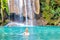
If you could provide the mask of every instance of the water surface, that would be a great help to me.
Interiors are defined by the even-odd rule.
[[[36,26],[32,27],[28,27],[28,30],[30,34],[31,35],[27,36],[21,35],[21,33],[23,33],[25,31],[26,27],[22,27],[15,26],[11,27],[1,27],[0,30],[0,40],[60,40],[60,27],[58,26],[39,26],[41,27]]]

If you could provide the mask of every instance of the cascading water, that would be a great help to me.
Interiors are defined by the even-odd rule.
[[[30,18],[31,22],[30,20],[31,24],[30,22],[31,27],[33,24],[33,19],[32,14],[33,12],[32,11],[31,0],[28,0],[27,4],[28,6],[29,11],[28,9],[28,15],[31,16]]]
[[[25,11],[26,15],[26,25],[28,25],[27,13],[27,11],[26,0],[24,0]]]
[[[35,6],[34,1],[36,0],[13,0],[15,1],[9,0],[8,2],[9,8],[10,10],[9,10],[11,14],[11,9],[14,13],[15,13],[14,18],[15,21],[11,23],[13,24],[14,24],[14,23],[18,25],[22,24],[32,26],[33,24],[34,18]],[[23,16],[25,13],[25,20],[27,20],[23,22],[24,19]],[[16,14],[20,16],[16,17]],[[12,5],[13,3],[13,7],[12,9]],[[19,21],[17,23],[16,20]],[[29,20],[28,18],[29,16]],[[17,19],[18,18],[18,20]]]
[[[26,25],[28,25],[28,23],[31,27],[33,25],[33,21],[32,12],[31,0],[26,0],[28,1],[24,0],[25,9],[26,13]],[[31,18],[30,19],[30,24],[29,24],[28,20],[29,21],[27,17]]]
[[[18,6],[19,10],[20,20],[21,23],[23,19],[22,17],[23,15],[22,16],[23,10],[23,0],[21,1],[22,0],[18,0],[18,4],[19,8]],[[19,3],[20,3],[20,4],[19,5]]]

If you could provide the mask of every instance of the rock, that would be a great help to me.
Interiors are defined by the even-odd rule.
[[[10,13],[17,13],[18,15],[19,11],[19,7],[17,6],[17,2],[15,3],[16,0],[9,0],[9,3],[8,4]]]
[[[60,23],[57,25],[60,26]]]
[[[41,18],[37,20],[37,24],[40,25],[46,25],[47,23],[47,21],[45,19]]]
[[[32,2],[33,0],[31,0],[32,8],[34,12],[33,14],[36,13],[36,14],[39,14],[40,11],[40,3],[39,3],[39,0],[34,0],[34,2]],[[14,0],[11,0],[9,2],[10,5],[9,6],[11,7],[9,9],[10,9],[10,13],[15,13],[18,14],[18,12],[22,12],[19,10],[19,7],[17,7],[18,5],[16,6],[16,5],[14,5],[17,1],[16,2]],[[24,12],[23,13],[24,16],[26,16],[26,12],[25,12],[26,11],[23,5],[23,10]],[[29,16],[30,14],[28,14],[29,17],[31,17]],[[34,10],[34,7],[35,7],[35,10]],[[34,5],[33,4],[34,3]],[[28,2],[27,3],[28,3]],[[21,5],[21,4],[20,5]],[[34,5],[35,5],[35,6]],[[34,15],[33,16],[34,16]]]
[[[35,13],[38,14],[40,13],[40,1],[39,0],[35,0],[35,9],[36,9]]]

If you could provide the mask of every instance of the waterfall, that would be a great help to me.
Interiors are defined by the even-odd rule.
[[[28,7],[29,11],[28,9],[28,14],[30,17],[31,22],[30,20],[31,23],[30,24],[32,27],[33,23],[33,17],[32,19],[33,15],[32,17],[33,13],[32,15],[33,12],[32,11],[31,0],[28,0],[27,5],[28,3]]]
[[[11,8],[15,10],[13,11],[16,12],[17,8],[16,10],[16,6],[18,8],[18,12],[17,12],[19,16],[20,22],[20,24],[23,19],[23,17],[22,17],[24,13],[22,12],[24,12],[25,9],[25,16],[26,14],[25,20],[26,18],[25,25],[29,25],[32,26],[33,24],[33,20],[34,22],[33,18],[34,18],[35,6],[34,1],[36,0],[14,0],[14,5],[13,3],[14,7],[15,8]],[[10,9],[10,5],[13,5],[8,2],[8,4]],[[8,0],[11,1],[12,3],[12,0]],[[23,8],[24,6],[24,10],[23,11]],[[29,16],[29,20],[28,18]],[[16,20],[15,18],[14,20]],[[17,19],[17,21],[18,21],[18,20]]]
[[[23,7],[23,0],[18,0],[19,12],[20,18],[20,22],[22,22],[23,18],[22,19],[23,14],[22,16],[23,10],[22,11]]]
[[[24,0],[25,11],[26,15],[26,25],[28,25],[27,13],[27,8],[26,3],[27,5],[26,0]]]
[[[33,5],[32,9],[33,7],[33,12],[37,11],[34,9],[36,8],[35,5],[35,0],[32,0],[32,7]]]
[[[28,24],[32,26],[33,25],[33,21],[32,18],[33,20],[32,15],[32,11],[31,0],[24,0],[25,9],[26,13],[26,25],[28,25]],[[29,24],[27,16],[28,17],[29,16],[30,18],[30,24]]]

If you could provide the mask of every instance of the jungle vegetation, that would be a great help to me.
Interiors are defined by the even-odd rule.
[[[40,15],[43,19],[47,21],[47,24],[45,25],[59,25],[60,23],[60,0],[40,0]],[[8,2],[7,4],[8,0],[0,0],[0,25],[4,25],[8,23],[9,20],[8,17],[10,14],[9,13]]]
[[[41,9],[42,17],[47,21],[47,25],[58,25],[60,22],[60,0],[41,0],[40,7],[41,5]]]
[[[10,15],[9,14],[9,11],[7,3],[8,3],[7,0],[0,0],[0,25],[4,25],[8,22],[7,19],[8,21],[7,16],[6,14]]]

